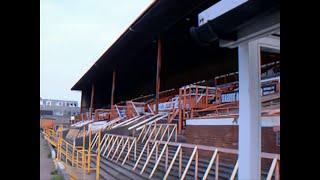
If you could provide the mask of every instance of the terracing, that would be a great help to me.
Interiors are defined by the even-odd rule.
[[[143,125],[139,132],[131,136],[111,134],[107,130],[94,133],[89,129],[89,132],[84,128],[82,134],[84,136],[75,138],[75,141],[71,142],[64,138],[61,130],[55,133],[51,133],[45,132],[46,137],[50,139],[56,139],[57,149],[57,159],[62,161],[75,167],[81,168],[88,173],[94,171],[97,177],[104,179],[201,179],[236,179],[238,165],[237,164],[237,150],[209,146],[190,144],[178,142],[177,131],[177,126],[174,124],[161,124],[153,123]],[[262,153],[262,158],[269,161],[268,167],[263,170],[261,175],[262,179],[271,179],[278,178],[279,174],[279,169],[280,155],[267,153]],[[227,157],[234,156],[233,160]]]

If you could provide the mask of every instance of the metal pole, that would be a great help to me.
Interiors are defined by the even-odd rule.
[[[85,127],[84,125],[83,132],[83,140],[82,155],[82,168],[85,169],[85,140],[86,132]]]
[[[83,91],[81,91],[81,95],[80,106],[80,116],[82,114],[83,110]]]
[[[97,150],[96,167],[96,180],[99,180],[100,178],[100,152],[101,154],[100,150],[101,142],[100,143],[101,139],[101,130],[99,130],[98,143],[97,141],[98,145]]]
[[[94,94],[95,88],[94,84],[92,84],[91,93],[90,109],[89,111],[90,113],[90,119],[92,119],[93,104],[94,102]]]
[[[162,46],[161,40],[162,39],[158,38],[158,42],[157,43],[158,47],[157,56],[157,66],[156,83],[156,107],[155,111],[157,111],[154,113],[158,114],[159,99],[160,83],[160,79],[161,63],[161,57],[162,49],[161,45]]]
[[[91,143],[92,133],[91,128],[89,128],[88,133],[89,133],[88,148],[88,162],[87,173],[90,174],[91,162],[91,145],[90,147]]]
[[[116,72],[115,69],[113,70],[112,83],[111,98],[111,103],[110,103],[112,107],[114,104],[114,97],[115,83]]]

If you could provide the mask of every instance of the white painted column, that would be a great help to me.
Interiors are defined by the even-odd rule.
[[[238,179],[242,180],[253,179],[261,179],[261,161],[260,157],[261,151],[261,133],[260,110],[261,106],[260,93],[260,58],[258,45],[257,41],[250,41],[239,45],[238,49],[239,63],[239,132],[239,164]]]

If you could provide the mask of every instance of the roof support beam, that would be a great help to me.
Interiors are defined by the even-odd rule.
[[[92,118],[91,115],[92,117],[93,108],[94,98],[95,88],[94,84],[92,84],[91,91],[90,108],[89,113],[90,111],[90,119],[92,119]]]
[[[83,91],[81,91],[81,95],[80,104],[80,114],[82,114],[83,108]]]
[[[156,83],[156,104],[155,104],[156,106],[155,113],[158,114],[159,99],[160,83],[160,77],[161,65],[162,55],[161,57],[162,49],[162,45],[160,37],[159,36],[157,43],[158,50],[157,51],[157,66]]]
[[[114,98],[115,84],[116,72],[115,68],[113,71],[112,78],[112,82],[111,97],[111,104],[110,102],[111,106],[111,108],[114,104]]]

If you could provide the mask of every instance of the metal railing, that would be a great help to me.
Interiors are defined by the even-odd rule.
[[[136,159],[136,153],[137,143],[136,138],[128,136],[115,135],[111,134],[105,134],[102,139],[100,145],[101,143],[100,152],[102,157],[107,159],[114,160],[118,162],[122,156],[123,158],[122,164],[123,164],[129,159],[129,155],[132,151],[134,155],[134,159]],[[124,152],[125,148],[127,153],[125,154]],[[91,147],[94,149],[94,146]]]
[[[83,133],[83,146],[75,146],[75,143],[72,144],[62,138],[62,130],[57,131],[45,130],[45,136],[54,136],[57,141],[57,159],[61,161],[63,158],[65,163],[75,167],[81,168],[88,173],[95,169],[96,173],[96,179],[99,179],[100,175],[100,158],[104,158],[118,162],[124,165],[129,159],[131,156],[134,163],[132,170],[136,170],[136,169],[140,163],[143,168],[138,173],[143,174],[146,170],[147,166],[151,163],[151,159],[156,158],[150,174],[148,175],[151,179],[159,167],[161,159],[165,158],[165,163],[160,164],[165,167],[165,174],[162,178],[167,180],[174,166],[178,166],[178,173],[179,179],[186,179],[186,175],[190,175],[189,171],[193,161],[195,162],[193,170],[195,179],[199,178],[199,151],[213,152],[208,164],[205,167],[204,173],[201,177],[203,180],[211,178],[209,175],[212,170],[212,166],[214,166],[214,178],[219,180],[219,175],[221,159],[220,154],[228,154],[238,157],[238,150],[234,149],[216,147],[183,143],[177,143],[177,124],[152,124],[148,125],[145,125],[137,138],[135,137],[125,136],[110,134],[105,134],[101,139],[101,131],[93,135],[90,130],[88,134],[84,128]],[[273,160],[268,171],[266,179],[270,180],[274,177],[276,180],[280,179],[280,155],[276,154],[261,152],[261,159]],[[239,166],[237,158],[230,177],[230,180],[236,179]],[[91,167],[91,157],[96,155],[96,167]],[[85,148],[86,133],[89,136],[88,149]],[[137,145],[143,145],[143,146],[138,157],[137,156]],[[188,159],[187,164],[183,164],[183,156]],[[142,162],[142,156],[146,154],[146,160]],[[176,160],[178,160],[178,165],[174,165]],[[170,151],[170,155],[174,155],[169,157],[169,149]],[[192,152],[191,155],[187,152]]]
[[[161,140],[162,141],[166,136],[166,139],[170,139],[169,137],[171,133],[174,133],[174,140],[176,143],[177,139],[177,125],[175,124],[160,124],[152,123],[154,124],[149,124],[144,125],[137,139],[138,142],[142,144],[146,142],[145,140],[148,140],[145,138],[149,137],[150,141],[152,139],[153,141],[157,140]]]
[[[208,176],[212,168],[213,163],[215,162],[215,172],[214,176],[216,180],[219,179],[219,163],[220,161],[219,154],[222,153],[238,155],[238,150],[234,149],[222,148],[210,146],[181,143],[172,142],[166,141],[153,141],[156,145],[160,145],[160,144],[164,145],[162,152],[169,147],[176,147],[173,157],[168,168],[167,167],[167,161],[165,166],[166,170],[163,180],[167,179],[171,171],[173,165],[179,155],[180,157],[178,166],[179,168],[179,176],[180,180],[185,179],[190,167],[193,160],[195,161],[194,166],[194,175],[195,179],[198,179],[198,163],[199,159],[198,156],[199,150],[204,151],[209,151],[213,152],[211,158],[204,174],[202,178],[203,180],[208,179]],[[261,152],[261,158],[265,159],[269,159],[273,160],[266,179],[271,180],[274,173],[275,180],[280,180],[279,166],[280,162],[280,155],[278,154],[267,153]],[[182,172],[182,155],[183,149],[192,149],[192,153],[189,158],[188,162]],[[237,175],[239,165],[237,160],[229,180],[234,180]],[[154,169],[149,176],[150,179],[153,175],[155,168],[157,168],[159,159],[158,159]]]
[[[133,170],[135,170],[139,163],[144,153],[146,153],[148,157],[140,173],[141,174],[143,173],[154,151],[156,151],[156,155],[157,157],[159,147],[157,141],[158,136],[162,142],[163,138],[164,139],[165,135],[167,135],[167,142],[168,142],[172,139],[173,135],[175,136],[174,141],[177,141],[177,128],[176,124],[151,124],[149,125],[145,125],[139,135],[137,141],[142,144],[145,142],[145,143],[135,164],[133,168]],[[149,151],[150,147],[151,145],[152,147],[151,151]],[[159,155],[163,156],[163,152]],[[147,136],[149,138],[147,139],[144,141]],[[155,169],[157,166],[156,164]],[[167,155],[166,158],[167,160]]]

